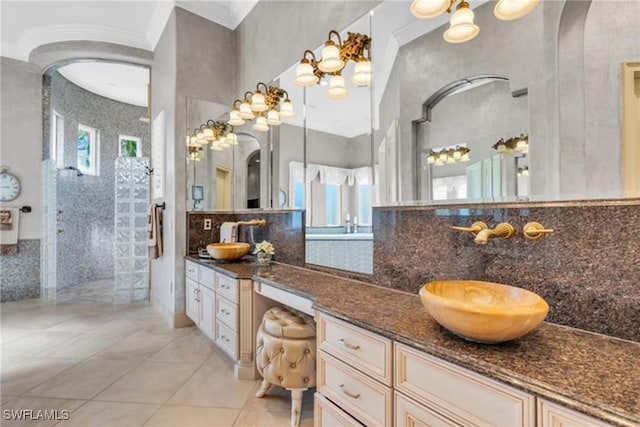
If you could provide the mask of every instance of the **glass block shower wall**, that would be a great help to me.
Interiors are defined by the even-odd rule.
[[[149,299],[149,272],[147,215],[149,210],[149,177],[148,173],[149,163],[149,158],[120,157],[115,160],[115,186],[116,190],[115,207],[115,245],[114,298],[116,303],[124,303],[140,301],[145,301]]]

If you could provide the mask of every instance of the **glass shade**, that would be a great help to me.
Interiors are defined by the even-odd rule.
[[[238,145],[238,139],[237,135],[233,132],[229,132],[227,135],[227,141],[233,145]]]
[[[319,79],[314,73],[313,67],[308,62],[304,62],[299,64],[296,68],[296,77],[294,82],[297,86],[306,87],[312,86],[318,83]]]
[[[251,110],[255,112],[261,112],[265,111],[269,108],[268,107],[265,102],[265,96],[260,92],[253,93],[251,105]]]
[[[344,67],[345,63],[340,58],[340,53],[339,49],[332,41],[328,41],[322,51],[322,60],[318,64],[318,68],[322,71],[326,73],[330,73],[335,72],[340,70]]]
[[[253,119],[255,116],[248,101],[244,101],[240,106],[239,114],[240,118],[244,119],[249,120]]]
[[[230,118],[228,122],[226,122],[230,125],[235,126],[242,126],[245,122],[246,121],[242,119],[239,114],[239,111],[233,109],[230,113]]]
[[[411,5],[410,8],[411,13],[418,18],[425,19],[434,18],[441,15],[447,11],[450,6],[450,0],[414,0]]]
[[[196,134],[196,138],[200,140],[204,139],[204,130],[200,129],[201,130],[198,130]]]
[[[263,116],[258,116],[256,120],[256,122],[253,126],[254,129],[258,131],[265,132],[269,130],[269,126],[268,125],[265,117]]]
[[[353,75],[351,79],[352,83],[357,86],[370,86],[371,82],[371,62],[364,58],[360,58],[356,64]]]
[[[218,144],[220,143],[215,142],[211,144],[210,149],[216,151],[221,151],[224,149]]]
[[[349,93],[345,86],[345,82],[344,78],[340,75],[335,75],[331,77],[329,84],[329,88],[326,94],[331,98],[335,99],[339,99],[347,97]]]
[[[461,151],[459,150],[455,150],[453,153],[453,158],[454,160],[458,160],[461,159],[462,155]]]
[[[435,162],[434,165],[436,166],[440,166],[444,165],[444,162],[438,158]]]
[[[289,100],[285,100],[281,106],[280,111],[280,116],[285,118],[292,117],[295,115],[293,108],[292,102]]]
[[[466,153],[462,155],[460,159],[461,162],[466,162],[470,161],[470,157],[469,153]]]
[[[276,126],[281,124],[281,122],[279,112],[273,109],[269,111],[267,115],[266,122],[269,125],[276,125]]]
[[[204,139],[211,141],[214,137],[214,134],[213,129],[209,128],[207,128],[203,130],[204,135]]]
[[[539,1],[537,0],[499,0],[494,9],[494,15],[499,19],[505,21],[515,20],[525,16],[533,11],[536,7]]]
[[[220,147],[224,148],[228,148],[232,145],[228,140],[226,136],[222,136],[219,141],[219,143]]]
[[[434,164],[436,161],[435,156],[433,154],[429,154],[427,158],[427,164]]]
[[[452,156],[448,156],[446,163],[449,164],[455,164],[456,162],[456,161]]]
[[[443,36],[446,41],[450,43],[461,43],[469,41],[476,37],[479,33],[480,30],[478,26],[473,23],[474,19],[474,13],[469,7],[462,3],[451,17],[450,28],[445,32]]]

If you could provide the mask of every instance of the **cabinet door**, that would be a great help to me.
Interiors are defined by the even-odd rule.
[[[198,284],[193,280],[187,277],[186,282],[186,293],[185,297],[186,301],[186,314],[194,323],[199,324],[199,315],[198,290]]]
[[[215,339],[215,300],[216,296],[214,292],[208,288],[202,285],[199,287],[200,313],[199,326],[203,333],[210,338]]]
[[[586,415],[561,406],[549,401],[539,398],[537,399],[538,407],[538,427],[607,427],[609,424]]]

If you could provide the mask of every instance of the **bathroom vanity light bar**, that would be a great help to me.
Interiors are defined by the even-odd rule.
[[[470,150],[469,148],[460,146],[456,146],[455,148],[444,149],[437,151],[431,150],[427,158],[427,163],[437,166],[441,166],[445,164],[454,164],[459,161],[460,162],[466,162],[470,161],[470,155],[469,157]]]
[[[306,87],[317,85],[326,76],[330,76],[329,87],[327,94],[330,98],[337,99],[346,98],[349,94],[342,72],[350,60],[356,63],[351,81],[355,86],[370,87],[372,78],[371,55],[371,38],[364,34],[348,32],[347,39],[343,42],[338,31],[331,30],[322,52],[322,56],[319,61],[311,50],[305,50],[300,63],[296,68],[296,77],[294,82],[297,86]]]
[[[210,150],[220,151],[224,149],[238,144],[238,140],[237,136],[233,131],[233,126],[228,124],[210,119],[206,124],[202,124],[199,128],[187,132],[187,145],[189,148],[190,159],[197,161],[197,154],[205,145],[210,144]]]
[[[243,101],[238,99],[234,101],[232,110],[229,114],[228,124],[234,126],[241,126],[248,120],[256,119],[253,128],[259,131],[265,132],[269,130],[269,126],[277,126],[281,124],[281,118],[289,118],[295,115],[292,103],[286,90],[280,88],[276,86],[267,86],[264,82],[259,82],[254,92],[248,91],[245,93]]]
[[[478,26],[474,24],[474,14],[466,0],[414,0],[411,5],[410,9],[413,15],[421,19],[426,19],[435,18],[445,13],[451,13],[453,9],[454,5],[458,4],[450,19],[450,26],[442,36],[448,43],[462,43],[471,40],[477,36],[480,30]],[[525,16],[534,10],[540,0],[498,0],[494,9],[494,14],[499,20],[508,21],[518,19]]]
[[[504,138],[500,138],[492,147],[494,149],[499,153],[508,154],[513,154],[515,150],[527,155],[529,149],[529,139],[528,135],[520,134],[520,137],[512,137],[505,140]]]

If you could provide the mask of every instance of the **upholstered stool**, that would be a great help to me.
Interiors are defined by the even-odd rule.
[[[291,425],[295,427],[299,425],[302,406],[302,396],[304,391],[316,384],[316,357],[315,324],[313,318],[293,310],[281,307],[275,307],[270,309],[264,314],[262,323],[257,333],[256,342],[256,360],[257,368],[264,379],[255,397],[263,397],[275,384],[292,392],[292,400]]]

